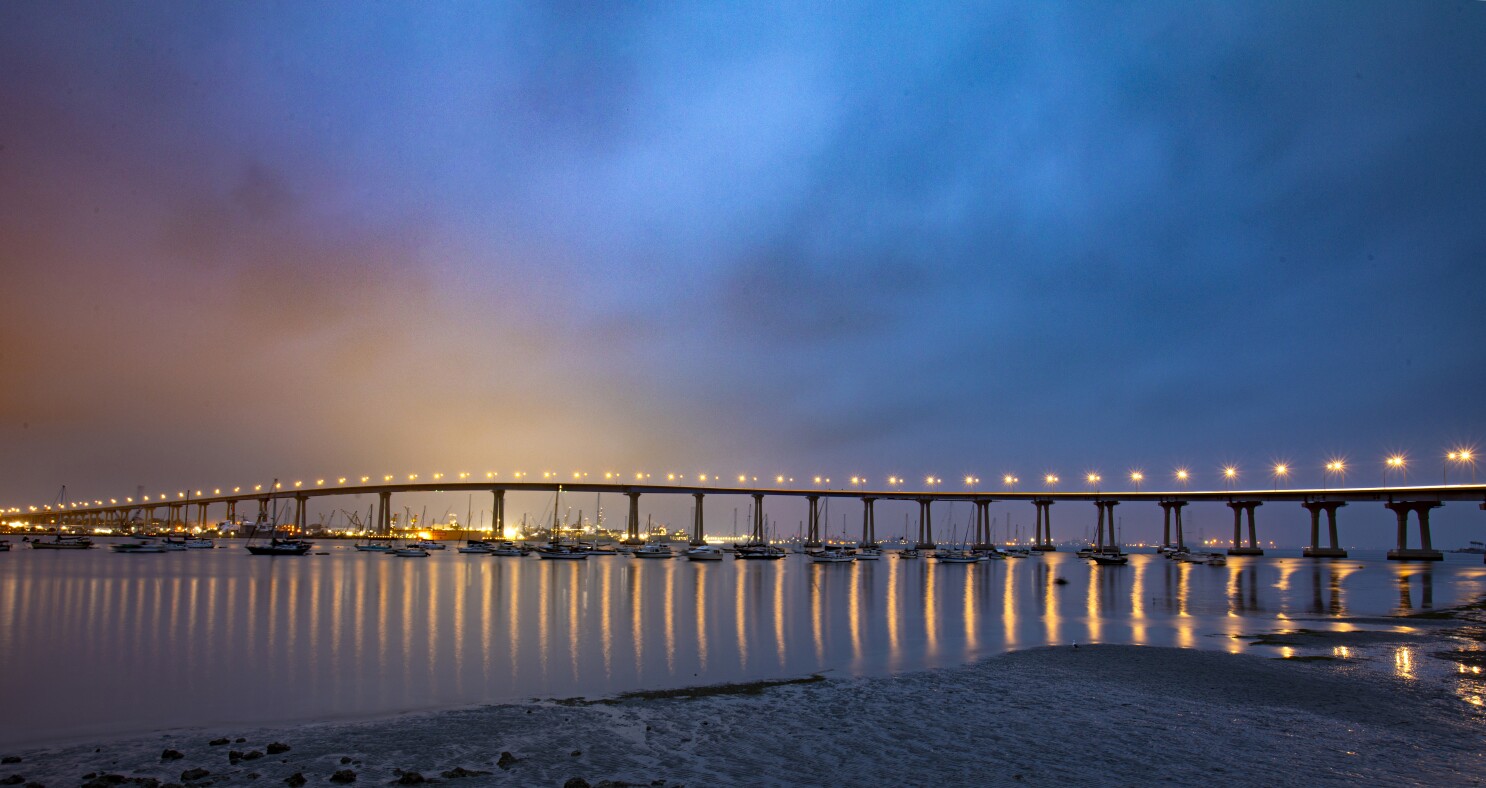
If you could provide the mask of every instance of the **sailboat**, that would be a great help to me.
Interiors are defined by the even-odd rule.
[[[95,545],[89,537],[77,535],[63,535],[59,530],[52,540],[33,539],[30,544],[33,549],[48,549],[75,550],[90,549]]]
[[[560,528],[558,522],[558,517],[560,506],[561,486],[555,493],[550,540],[547,545],[535,549],[540,559],[569,560],[585,560],[591,552],[581,545],[560,542]]]
[[[270,532],[270,541],[266,544],[254,544],[252,540],[256,536],[256,532],[259,521],[255,521],[253,533],[249,538],[249,543],[245,546],[251,555],[286,556],[301,556],[308,552],[314,545],[310,542],[297,538],[289,538],[281,539],[277,537],[277,499],[275,499]],[[277,479],[274,479],[274,487],[277,488]]]
[[[753,512],[753,504],[749,505],[749,515],[751,520],[758,520],[764,524],[764,532],[757,534],[749,541],[737,544],[734,549],[735,557],[741,560],[777,560],[785,558],[788,553],[782,548],[772,544],[767,537],[769,525],[761,510],[758,514]]]
[[[825,501],[827,508],[821,519],[825,522],[827,532],[824,536],[826,545],[823,549],[812,551],[807,551],[807,555],[812,563],[854,563],[857,557],[854,553],[837,546],[830,545],[829,528],[829,516],[828,512],[829,498]]]

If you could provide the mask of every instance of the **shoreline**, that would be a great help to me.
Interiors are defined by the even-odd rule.
[[[1075,780],[1117,784],[1241,782],[1289,783],[1301,768],[1310,784],[1354,784],[1361,779],[1471,785],[1483,761],[1483,717],[1441,684],[1390,676],[1369,667],[1370,658],[1320,661],[1158,646],[1086,645],[1043,647],[991,656],[967,665],[876,677],[807,677],[409,713],[370,721],[188,730],[2,753],[23,759],[0,767],[0,781],[14,775],[43,786],[94,784],[104,775],[117,775],[137,785],[294,784],[296,774],[317,785],[348,769],[359,783],[414,784],[419,779],[468,785],[562,785],[574,777],[593,785],[770,785],[891,782],[895,784],[966,783],[1060,784]],[[1318,640],[1322,649],[1350,639],[1362,650],[1378,645],[1375,630],[1255,636]],[[1450,642],[1440,630],[1432,633],[1389,633],[1381,640],[1443,644]],[[289,751],[267,756],[269,743],[289,744]],[[161,761],[167,748],[183,757]]]

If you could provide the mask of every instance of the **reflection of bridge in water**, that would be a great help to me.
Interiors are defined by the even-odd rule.
[[[6,520],[30,525],[125,526],[137,515],[152,523],[158,510],[166,509],[168,524],[186,523],[194,505],[197,524],[205,525],[210,507],[223,506],[228,520],[236,519],[238,504],[257,501],[257,522],[267,522],[271,501],[293,499],[295,527],[305,528],[307,503],[311,498],[373,494],[379,497],[373,532],[391,533],[391,496],[400,493],[483,492],[493,496],[493,522],[498,530],[505,527],[505,500],[507,492],[620,494],[627,497],[626,543],[641,541],[640,499],[646,495],[688,495],[694,498],[691,538],[696,545],[705,539],[704,499],[711,495],[748,496],[754,501],[751,539],[766,541],[762,504],[766,498],[803,498],[807,506],[806,548],[822,545],[822,499],[851,498],[862,502],[862,542],[876,544],[874,503],[886,500],[918,503],[918,546],[933,548],[933,503],[966,502],[974,505],[974,541],[979,548],[992,543],[989,506],[994,503],[1023,502],[1035,507],[1034,550],[1054,551],[1052,508],[1055,503],[1093,503],[1097,509],[1099,541],[1114,543],[1114,507],[1120,504],[1153,503],[1163,510],[1163,544],[1186,547],[1182,513],[1186,506],[1201,503],[1224,504],[1233,511],[1234,529],[1229,555],[1260,555],[1256,509],[1266,504],[1298,504],[1310,513],[1310,540],[1303,552],[1307,557],[1346,557],[1338,542],[1338,509],[1350,504],[1377,503],[1392,511],[1397,519],[1397,544],[1387,555],[1393,560],[1442,560],[1443,554],[1432,547],[1429,512],[1449,502],[1473,502],[1486,510],[1486,484],[1317,489],[1134,492],[1098,491],[1087,492],[945,491],[795,489],[655,484],[460,481],[369,484],[325,484],[303,487],[201,492],[193,499],[180,492],[176,498],[99,500],[10,509]],[[1418,546],[1409,546],[1410,519],[1417,524]],[[1322,515],[1326,518],[1328,546],[1320,545]]]

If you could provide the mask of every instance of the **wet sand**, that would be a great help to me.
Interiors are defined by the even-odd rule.
[[[547,700],[396,717],[379,721],[240,730],[196,730],[16,753],[22,762],[0,766],[0,781],[15,775],[44,786],[82,785],[106,775],[143,779],[133,784],[280,785],[298,773],[310,784],[326,785],[336,771],[354,771],[357,784],[416,783],[412,776],[453,785],[563,785],[577,777],[591,785],[878,785],[1061,784],[1477,785],[1486,763],[1486,721],[1444,681],[1399,678],[1361,660],[1315,661],[1157,647],[1088,645],[1043,648],[1001,655],[968,666],[873,678],[815,678],[592,699]],[[264,753],[273,741],[291,745],[288,752],[230,763],[229,752]],[[1370,632],[1316,635],[1330,646],[1355,633],[1361,650],[1377,644]],[[178,750],[182,758],[161,762],[164,749]],[[187,781],[181,775],[194,768],[209,774]],[[210,745],[218,736],[240,741]]]

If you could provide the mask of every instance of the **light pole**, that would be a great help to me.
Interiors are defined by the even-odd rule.
[[[1181,484],[1185,492],[1188,488],[1188,484],[1190,476],[1188,469],[1184,468],[1178,468],[1175,472],[1175,477]]]
[[[1096,472],[1087,473],[1086,479],[1089,484],[1095,488],[1095,492],[1099,493],[1099,484],[1102,477]]]
[[[1324,478],[1328,480],[1334,473],[1338,478],[1338,482],[1339,486],[1343,486],[1346,466],[1344,461],[1337,459],[1332,459],[1326,463],[1325,468]],[[1323,481],[1323,489],[1325,484]]]
[[[1287,464],[1283,463],[1278,463],[1273,467],[1274,479],[1274,488],[1276,491],[1281,480],[1288,477],[1290,470]]]
[[[1236,467],[1231,465],[1223,467],[1222,472],[1227,490],[1231,492],[1233,488],[1234,483],[1238,477],[1238,471]]]
[[[1014,491],[1015,486],[1020,480],[1014,475],[1008,474],[1003,477],[1003,482],[1008,491]]]
[[[1471,469],[1471,483],[1475,484],[1476,480],[1475,473],[1475,455],[1473,450],[1469,448],[1460,448],[1447,453],[1447,460],[1464,465],[1469,465]]]
[[[1130,472],[1130,478],[1138,492],[1140,491],[1144,476],[1143,472],[1139,470],[1135,470]]]
[[[1052,491],[1059,481],[1059,477],[1056,474],[1050,473],[1045,475],[1044,480],[1047,490]]]
[[[1405,455],[1401,454],[1394,454],[1385,459],[1384,482],[1387,487],[1390,471],[1397,471],[1400,473],[1402,482],[1406,484],[1407,478],[1407,460]]]

